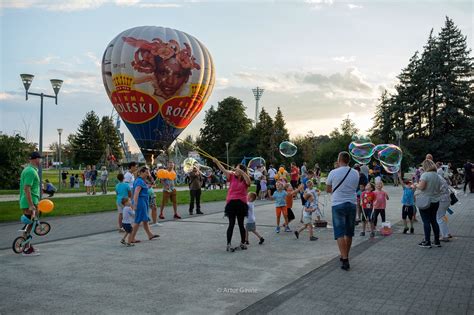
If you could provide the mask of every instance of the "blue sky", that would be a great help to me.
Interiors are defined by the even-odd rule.
[[[187,32],[205,44],[213,57],[216,71],[216,84],[208,103],[182,134],[197,134],[202,124],[205,110],[229,95],[242,99],[252,119],[255,108],[251,88],[258,85],[266,89],[260,103],[273,115],[280,106],[292,136],[302,135],[311,130],[316,134],[328,134],[348,114],[362,131],[370,128],[374,109],[383,88],[393,90],[397,76],[416,50],[422,50],[432,27],[438,33],[448,15],[467,37],[469,47],[473,48],[473,6],[471,1],[341,1],[334,0],[302,1],[207,1],[81,0],[59,1],[31,0],[0,0],[1,34],[0,131],[7,134],[18,132],[33,142],[38,142],[39,118],[39,98],[33,97],[28,101],[24,101],[24,92],[19,73],[31,73],[36,75],[30,91],[53,93],[48,79],[56,78],[65,80],[57,107],[52,100],[46,100],[44,110],[45,117],[44,146],[57,140],[57,128],[64,128],[64,136],[76,131],[87,111],[94,110],[99,116],[112,114],[112,106],[102,85],[100,59],[108,43],[119,33],[129,28],[144,25],[164,26]],[[126,132],[130,145],[135,146],[131,136]]]

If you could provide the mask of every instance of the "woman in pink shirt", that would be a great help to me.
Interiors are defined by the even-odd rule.
[[[214,158],[213,161],[226,177],[229,184],[229,188],[226,200],[225,214],[228,218],[229,224],[227,231],[227,251],[233,251],[234,249],[231,245],[231,241],[236,219],[237,219],[241,237],[241,241],[240,248],[243,250],[247,249],[245,242],[245,236],[244,219],[247,215],[248,211],[247,200],[248,188],[251,184],[251,180],[247,173],[246,167],[242,164],[238,164],[233,171],[226,170],[217,159]]]
[[[372,216],[372,220],[374,225],[374,228],[376,228],[378,215],[380,214],[383,223],[384,221],[385,223],[385,214],[386,202],[389,198],[388,194],[383,189],[383,185],[382,181],[380,181],[376,183],[376,191],[374,191],[375,198],[374,203],[374,211]],[[374,232],[371,232],[371,237],[374,237]]]

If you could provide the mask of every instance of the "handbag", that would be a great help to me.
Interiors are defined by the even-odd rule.
[[[451,192],[450,195],[450,205],[453,205],[457,203],[458,202],[458,198],[457,198],[455,193],[453,192]]]
[[[416,207],[422,210],[429,208],[431,203],[430,199],[428,196],[419,194],[421,195],[416,196],[416,200],[415,201]]]

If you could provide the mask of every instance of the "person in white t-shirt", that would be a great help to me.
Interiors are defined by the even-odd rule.
[[[259,239],[259,245],[263,245],[264,239],[256,230],[256,220],[254,210],[255,205],[255,201],[258,195],[254,192],[249,192],[247,197],[248,201],[247,203],[248,207],[248,213],[246,225],[246,236],[245,234],[246,239],[245,244],[249,246],[249,232],[251,232],[255,234]]]
[[[124,180],[123,182],[128,184],[131,190],[133,191],[133,185],[135,178],[134,174],[136,173],[138,167],[136,162],[130,162],[128,166],[128,170],[127,171],[124,175]]]
[[[271,196],[276,189],[276,182],[275,177],[277,173],[277,170],[272,166],[274,165],[270,165],[268,171],[267,170],[268,176],[268,181],[267,188],[270,192],[270,194]]]
[[[334,236],[337,242],[341,256],[342,270],[349,270],[350,266],[349,261],[349,254],[354,234],[356,211],[356,204],[357,196],[356,191],[358,186],[359,180],[358,172],[349,166],[350,156],[348,152],[343,151],[339,153],[337,163],[338,167],[330,172],[326,181],[326,191],[332,194],[332,215],[334,232]]]

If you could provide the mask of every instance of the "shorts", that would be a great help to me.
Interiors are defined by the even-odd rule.
[[[402,219],[405,220],[408,216],[409,220],[412,220],[414,213],[414,206],[403,205],[402,212]]]
[[[307,217],[303,216],[303,224],[311,224],[312,222],[312,217]]]
[[[287,208],[286,206],[282,206],[280,207],[276,207],[276,216],[279,217],[280,217],[282,213],[285,216],[289,215],[288,214]]]
[[[153,193],[153,195],[150,195],[149,198],[149,207],[152,208],[156,207],[156,197]]]
[[[175,206],[176,202],[176,198],[177,194],[176,190],[174,190],[170,192],[166,191],[163,191],[163,195],[162,204],[163,206],[168,203],[169,198]]]
[[[86,179],[85,182],[84,186],[87,187],[91,187],[92,185],[91,181]]]
[[[365,208],[363,209],[364,215],[362,215],[362,221],[364,222],[371,221],[372,211],[372,209],[370,208]]]
[[[131,233],[132,231],[132,225],[129,223],[122,223],[122,228],[126,231],[124,232]]]
[[[256,223],[254,222],[252,223],[246,223],[246,230],[250,232],[255,231],[256,231]]]
[[[334,233],[334,237],[337,241],[337,239],[345,236],[352,237],[354,236],[355,223],[356,211],[356,205],[350,202],[346,202],[332,207],[332,217]]]
[[[123,209],[124,207],[121,202],[118,202],[116,203],[117,207],[118,213],[121,214],[123,213]]]

